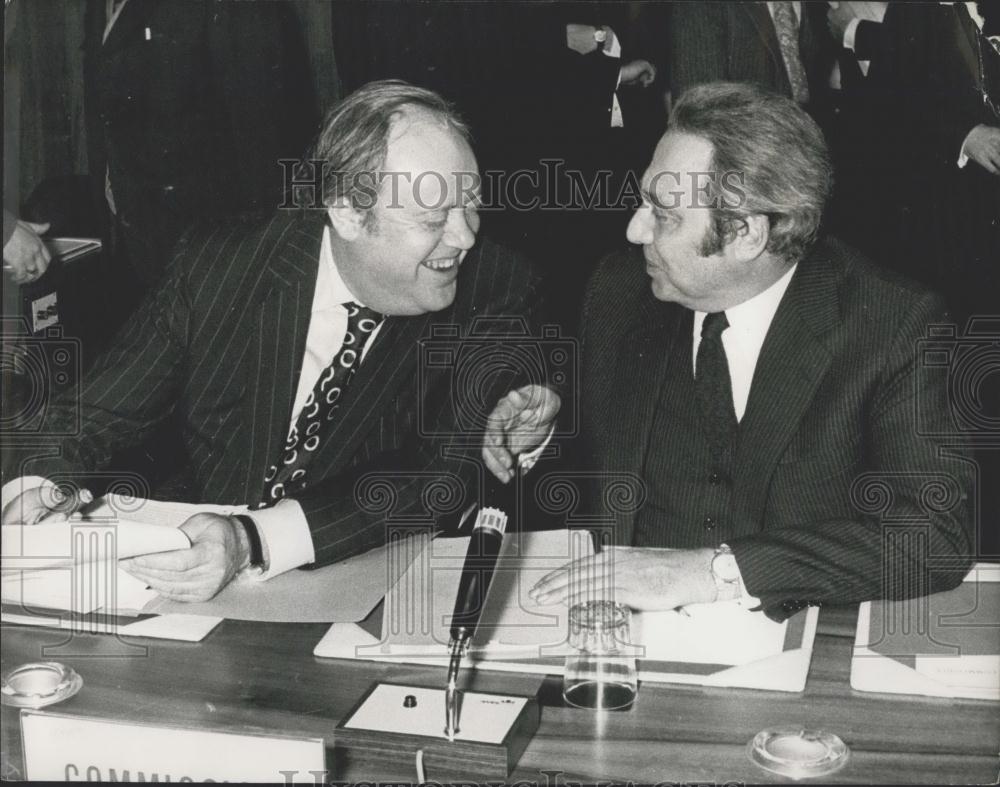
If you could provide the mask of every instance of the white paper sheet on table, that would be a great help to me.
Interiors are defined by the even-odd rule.
[[[7,527],[4,531],[4,555],[18,556],[4,563],[3,602],[15,605],[133,616],[143,613],[196,615],[275,622],[355,622],[368,615],[411,561],[423,550],[423,536],[401,540],[333,565],[312,571],[294,570],[262,582],[244,575],[232,582],[210,601],[202,603],[169,602],[116,566],[113,572],[117,604],[114,610],[100,605],[100,598],[74,596],[74,588],[83,584],[79,566],[74,577],[71,534],[74,524],[113,525],[120,557],[189,546],[188,539],[176,528],[193,514],[205,511],[224,514],[246,512],[246,507],[177,503],[109,496],[88,509],[86,516],[58,526],[67,532],[51,547],[32,532],[34,528],[51,526],[15,527],[17,541],[7,551]],[[51,568],[26,572],[13,567],[37,564],[23,557],[25,544]],[[92,561],[88,569],[91,577],[112,577],[109,562]]]
[[[859,691],[1000,701],[1000,564],[976,563],[960,586],[952,590],[916,599],[866,602],[860,605],[851,668],[851,687]]]
[[[28,615],[4,611],[0,612],[0,623],[18,625],[28,625],[96,633],[114,633],[120,636],[129,636],[193,642],[200,642],[221,622],[223,618],[201,615],[171,614],[154,615],[130,622],[117,621],[113,628],[106,625],[96,625],[89,629],[79,621],[67,616],[39,615]]]
[[[781,624],[741,607],[737,602],[692,605],[683,610],[632,614],[632,641],[643,647],[639,664],[640,679],[801,691],[807,678],[817,617],[817,609],[804,610]],[[591,553],[589,535],[579,531],[549,531],[508,536],[482,617],[494,625],[481,626],[465,663],[472,667],[538,673],[559,673],[570,649],[567,641],[568,611],[563,605],[541,607],[530,600],[526,592],[544,575],[570,561]],[[468,539],[437,539],[421,560],[415,561],[387,595],[381,641],[355,626],[334,625],[315,649],[314,655],[338,658],[358,658],[444,665],[446,661],[449,623]]]

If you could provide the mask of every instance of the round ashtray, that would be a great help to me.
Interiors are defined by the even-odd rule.
[[[83,683],[82,678],[71,668],[56,662],[37,662],[18,666],[3,676],[0,691],[0,699],[3,705],[27,708],[39,708],[53,704],[73,696],[79,691]]]
[[[798,728],[768,729],[757,733],[747,746],[749,759],[765,770],[795,779],[810,778],[832,774],[842,768],[849,758],[849,749],[837,735],[823,731]]]

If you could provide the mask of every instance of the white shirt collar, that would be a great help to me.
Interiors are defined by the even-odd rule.
[[[329,227],[325,227],[322,236],[316,287],[312,308],[312,313],[322,312],[328,309],[340,307],[344,304],[352,301],[364,306],[365,304],[351,292],[341,276],[333,258]]]
[[[785,274],[764,291],[725,312],[730,327],[722,333],[722,342],[725,349],[730,373],[735,412],[738,419],[742,419],[747,405],[757,362],[765,339],[776,312],[796,269],[795,264]],[[692,364],[695,371],[698,348],[701,340],[701,329],[705,316],[705,312],[695,312],[694,327],[692,339]]]
[[[760,337],[761,344],[784,294],[797,267],[796,263],[785,274],[765,290],[742,303],[726,310],[726,316],[730,326],[736,332]]]

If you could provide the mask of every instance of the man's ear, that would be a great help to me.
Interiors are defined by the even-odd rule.
[[[732,241],[734,251],[739,258],[748,260],[755,259],[765,251],[768,242],[770,226],[768,217],[762,214],[752,214],[745,217],[738,228],[735,237]]]
[[[339,237],[346,241],[354,241],[359,237],[364,227],[364,214],[352,206],[346,198],[341,198],[335,205],[327,209],[331,224]]]

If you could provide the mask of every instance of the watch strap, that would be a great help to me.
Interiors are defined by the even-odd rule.
[[[246,515],[234,515],[243,527],[247,535],[249,545],[250,559],[250,567],[263,567],[264,563],[263,546],[260,534],[252,518]]]

